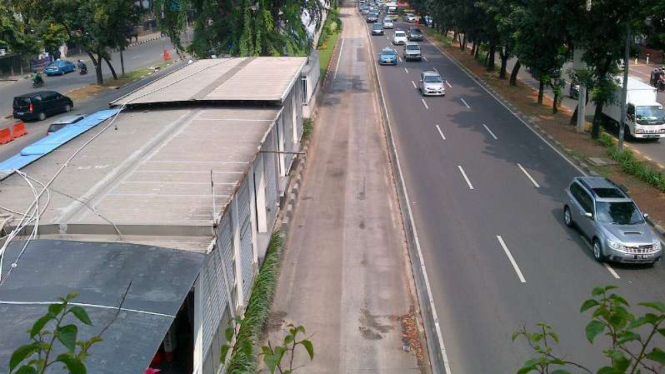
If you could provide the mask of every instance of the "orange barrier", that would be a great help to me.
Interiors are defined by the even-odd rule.
[[[172,59],[171,58],[170,54],[168,50],[164,49],[163,53],[163,57],[164,61],[168,61]]]
[[[13,140],[13,138],[10,131],[10,128],[2,128],[4,129],[0,129],[0,144],[5,144]]]
[[[28,134],[28,133],[25,128],[25,125],[23,121],[18,121],[20,122],[15,123],[13,129],[13,138],[17,138]]]

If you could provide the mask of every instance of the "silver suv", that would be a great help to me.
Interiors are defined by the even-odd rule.
[[[648,263],[653,264],[662,257],[661,243],[659,239],[650,229],[645,221],[646,215],[642,214],[632,199],[618,186],[608,179],[600,177],[576,177],[566,190],[568,203],[564,205],[564,222],[568,227],[576,226],[591,240],[594,258],[601,263],[606,260],[627,263]]]
[[[422,56],[420,46],[416,43],[410,42],[406,42],[403,54],[405,60],[422,60]]]

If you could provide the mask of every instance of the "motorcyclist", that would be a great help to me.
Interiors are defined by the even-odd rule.
[[[78,68],[82,71],[87,72],[87,67],[85,63],[80,59],[78,61]]]
[[[38,71],[34,71],[33,74],[32,79],[34,84],[43,84],[44,82],[44,81],[41,75]]]

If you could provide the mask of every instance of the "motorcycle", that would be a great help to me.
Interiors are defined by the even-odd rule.
[[[43,87],[45,83],[44,83],[43,79],[42,81],[33,81],[32,86],[34,88],[38,88]]]
[[[80,75],[84,75],[88,73],[88,71],[87,66],[84,65],[79,69]]]

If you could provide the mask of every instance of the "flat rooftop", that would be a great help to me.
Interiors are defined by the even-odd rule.
[[[278,104],[282,104],[291,88],[299,77],[299,73],[307,62],[307,57],[262,57],[258,58],[248,57],[246,58],[207,59],[196,61],[162,78],[112,102],[112,106],[166,103],[187,102],[219,102],[248,101],[271,102]]]
[[[69,239],[95,241],[118,241],[197,251],[205,251],[211,240],[214,217],[224,211],[260,149],[265,138],[279,116],[281,108],[229,108],[186,108],[163,110],[121,112],[113,124],[78,154],[51,185],[50,201],[40,219],[39,232],[41,239]],[[21,170],[41,183],[46,183],[75,151],[107,126],[109,119]],[[0,212],[6,213],[6,209],[24,213],[35,199],[33,193],[22,176],[14,174],[0,182]],[[9,228],[17,224],[22,216],[15,214]],[[46,205],[47,197],[45,193],[40,202],[40,211]]]

